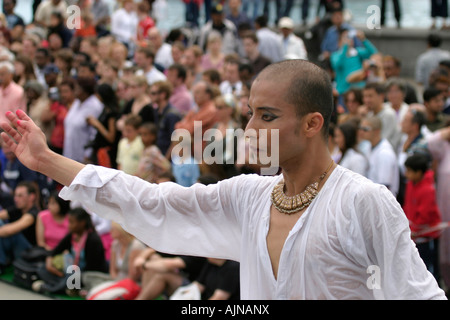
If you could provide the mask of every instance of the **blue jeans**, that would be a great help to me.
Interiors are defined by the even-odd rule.
[[[7,237],[0,237],[0,265],[7,265],[7,263],[19,257],[23,251],[23,250],[31,248],[32,246],[26,238],[22,233],[20,233]],[[0,227],[5,224],[1,219],[0,221]]]

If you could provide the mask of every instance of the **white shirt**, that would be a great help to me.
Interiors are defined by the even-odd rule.
[[[71,159],[82,162],[86,159],[83,158],[89,157],[92,149],[85,149],[85,146],[94,139],[97,133],[96,129],[88,124],[86,120],[87,116],[91,116],[98,118],[103,110],[104,107],[102,103],[94,94],[81,103],[77,98],[69,110],[64,120],[64,140],[63,155]]]
[[[307,51],[303,41],[300,37],[296,36],[294,33],[290,33],[285,39],[281,34],[280,38],[283,44],[283,58],[286,59],[302,59],[306,60],[308,59],[307,55]]]
[[[150,86],[155,82],[160,81],[164,81],[168,78],[165,75],[154,66],[153,66],[149,72],[145,73],[145,76],[147,80],[148,85]]]
[[[135,38],[137,33],[137,28],[139,21],[139,19],[137,15],[134,11],[128,12],[123,8],[113,11],[111,18],[111,32],[114,37],[121,42],[130,43],[132,38]]]
[[[340,160],[339,164],[343,167],[360,174],[364,176],[367,176],[368,170],[368,160],[363,154],[358,152],[351,148],[346,151],[343,158]]]
[[[172,52],[171,54],[172,46],[168,43],[163,43],[159,49],[156,53],[155,58],[155,63],[157,63],[164,67],[164,69],[168,69],[174,62],[173,61]]]
[[[399,190],[399,168],[396,155],[391,145],[387,139],[383,139],[371,150],[369,158],[369,165],[368,178],[374,182],[383,185],[388,186],[390,191],[396,196]]]
[[[158,251],[175,254],[222,258],[240,262],[241,299],[445,299],[444,293],[438,286],[432,274],[428,272],[411,239],[408,221],[397,201],[385,187],[373,183],[359,175],[339,166],[332,172],[319,194],[300,218],[289,234],[281,252],[277,280],[273,274],[266,241],[270,219],[270,193],[281,177],[275,176],[242,175],[207,186],[196,184],[189,188],[183,187],[171,182],[152,184],[119,171],[98,166],[87,165],[76,177],[70,186],[62,189],[60,196],[65,199],[81,199],[88,209],[106,218],[114,220],[144,243]],[[371,276],[367,270],[379,267],[381,290],[367,284]]]

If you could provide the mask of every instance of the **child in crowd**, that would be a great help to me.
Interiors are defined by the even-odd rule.
[[[136,175],[147,181],[151,182],[156,183],[159,178],[163,173],[170,172],[171,168],[171,164],[163,155],[159,149],[156,145],[157,137],[157,128],[155,124],[148,122],[142,124],[139,129],[139,134],[145,149],[144,150],[141,156]]]
[[[117,169],[121,170],[128,174],[135,175],[138,169],[140,159],[142,155],[144,149],[144,145],[138,131],[142,121],[140,116],[132,114],[129,114],[126,118],[124,124],[124,128],[122,132],[123,136],[119,142],[118,146],[117,161]]]
[[[429,160],[427,156],[423,154],[414,154],[405,161],[406,170],[405,175],[408,181],[406,187],[405,197],[403,207],[405,213],[409,221],[413,239],[415,242],[420,255],[426,264],[428,269],[437,279],[439,278],[438,259],[439,231],[432,231],[432,228],[441,223],[441,215],[436,200],[436,192],[434,182],[434,173],[429,167]]]

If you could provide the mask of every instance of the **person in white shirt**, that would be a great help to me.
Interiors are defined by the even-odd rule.
[[[137,35],[137,28],[139,21],[135,8],[134,0],[124,0],[122,3],[122,8],[118,9],[114,11],[111,17],[111,33],[115,38],[117,40],[125,44],[130,52],[134,52],[134,45]]]
[[[358,141],[358,127],[356,123],[352,121],[348,121],[338,125],[334,131],[334,138],[336,143],[339,148],[341,155],[341,157],[338,164],[350,170],[360,174],[367,177],[369,163],[365,155],[357,149]]]
[[[361,138],[370,142],[372,147],[369,158],[369,168],[367,177],[374,182],[386,186],[392,193],[396,197],[399,191],[400,175],[396,154],[390,143],[381,135],[382,127],[382,122],[377,116],[370,116],[362,120],[359,128],[362,132]]]
[[[303,41],[300,37],[296,36],[294,32],[294,24],[293,20],[289,17],[284,17],[279,20],[278,27],[282,35],[280,35],[283,45],[284,59],[308,59],[307,55],[307,51]]]
[[[148,32],[147,37],[151,44],[152,44],[155,51],[155,63],[160,65],[165,69],[167,69],[174,63],[172,55],[172,46],[168,43],[163,41],[163,37],[161,33],[157,27],[152,27]]]
[[[267,23],[267,17],[263,16],[259,16],[255,21],[255,28],[257,36],[259,40],[259,50],[261,54],[269,59],[273,62],[278,62],[284,60],[283,53],[283,47],[281,39],[277,33],[268,28]]]
[[[152,48],[148,47],[138,47],[135,53],[134,58],[136,64],[139,69],[137,72],[138,74],[142,72],[142,73],[146,78],[149,86],[158,81],[163,81],[167,79],[166,75],[157,69],[154,65],[155,54]]]
[[[396,113],[392,107],[384,104],[385,92],[384,86],[380,83],[367,83],[363,90],[363,99],[364,105],[369,109],[369,115],[374,115],[381,119],[382,123],[381,133],[383,138],[387,139],[391,144],[395,151],[397,151],[401,140],[402,134],[400,130],[400,126],[398,125]]]
[[[287,60],[269,66],[261,72],[253,83],[248,103],[251,115],[246,130],[268,130],[278,132],[280,139],[261,144],[262,135],[256,136],[259,148],[265,146],[268,152],[276,149],[282,174],[273,176],[241,175],[209,185],[197,183],[188,188],[172,183],[152,184],[114,169],[82,164],[63,157],[49,150],[42,132],[23,111],[5,114],[10,123],[2,123],[2,137],[24,165],[51,177],[65,186],[60,195],[65,199],[80,199],[86,207],[100,215],[117,222],[151,248],[168,253],[229,259],[240,262],[240,299],[446,299],[433,276],[427,270],[412,241],[408,222],[404,213],[387,188],[333,163],[327,145],[328,127],[333,108],[332,84],[328,74],[318,66],[305,60]]]

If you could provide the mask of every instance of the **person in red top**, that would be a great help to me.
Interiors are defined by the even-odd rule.
[[[147,37],[148,32],[151,28],[155,26],[155,24],[154,20],[150,17],[149,12],[149,7],[148,2],[142,1],[144,2],[139,3],[137,7],[137,13],[139,20],[137,31],[137,39],[138,41],[142,41],[146,39]]]
[[[406,171],[405,175],[408,181],[406,187],[403,209],[410,223],[411,233],[412,237],[415,242],[420,255],[424,261],[428,269],[435,277],[439,282],[438,257],[438,250],[440,230],[434,231],[432,229],[441,223],[441,215],[436,200],[436,195],[434,173],[429,167],[429,156],[417,153],[409,156],[405,162]]]

